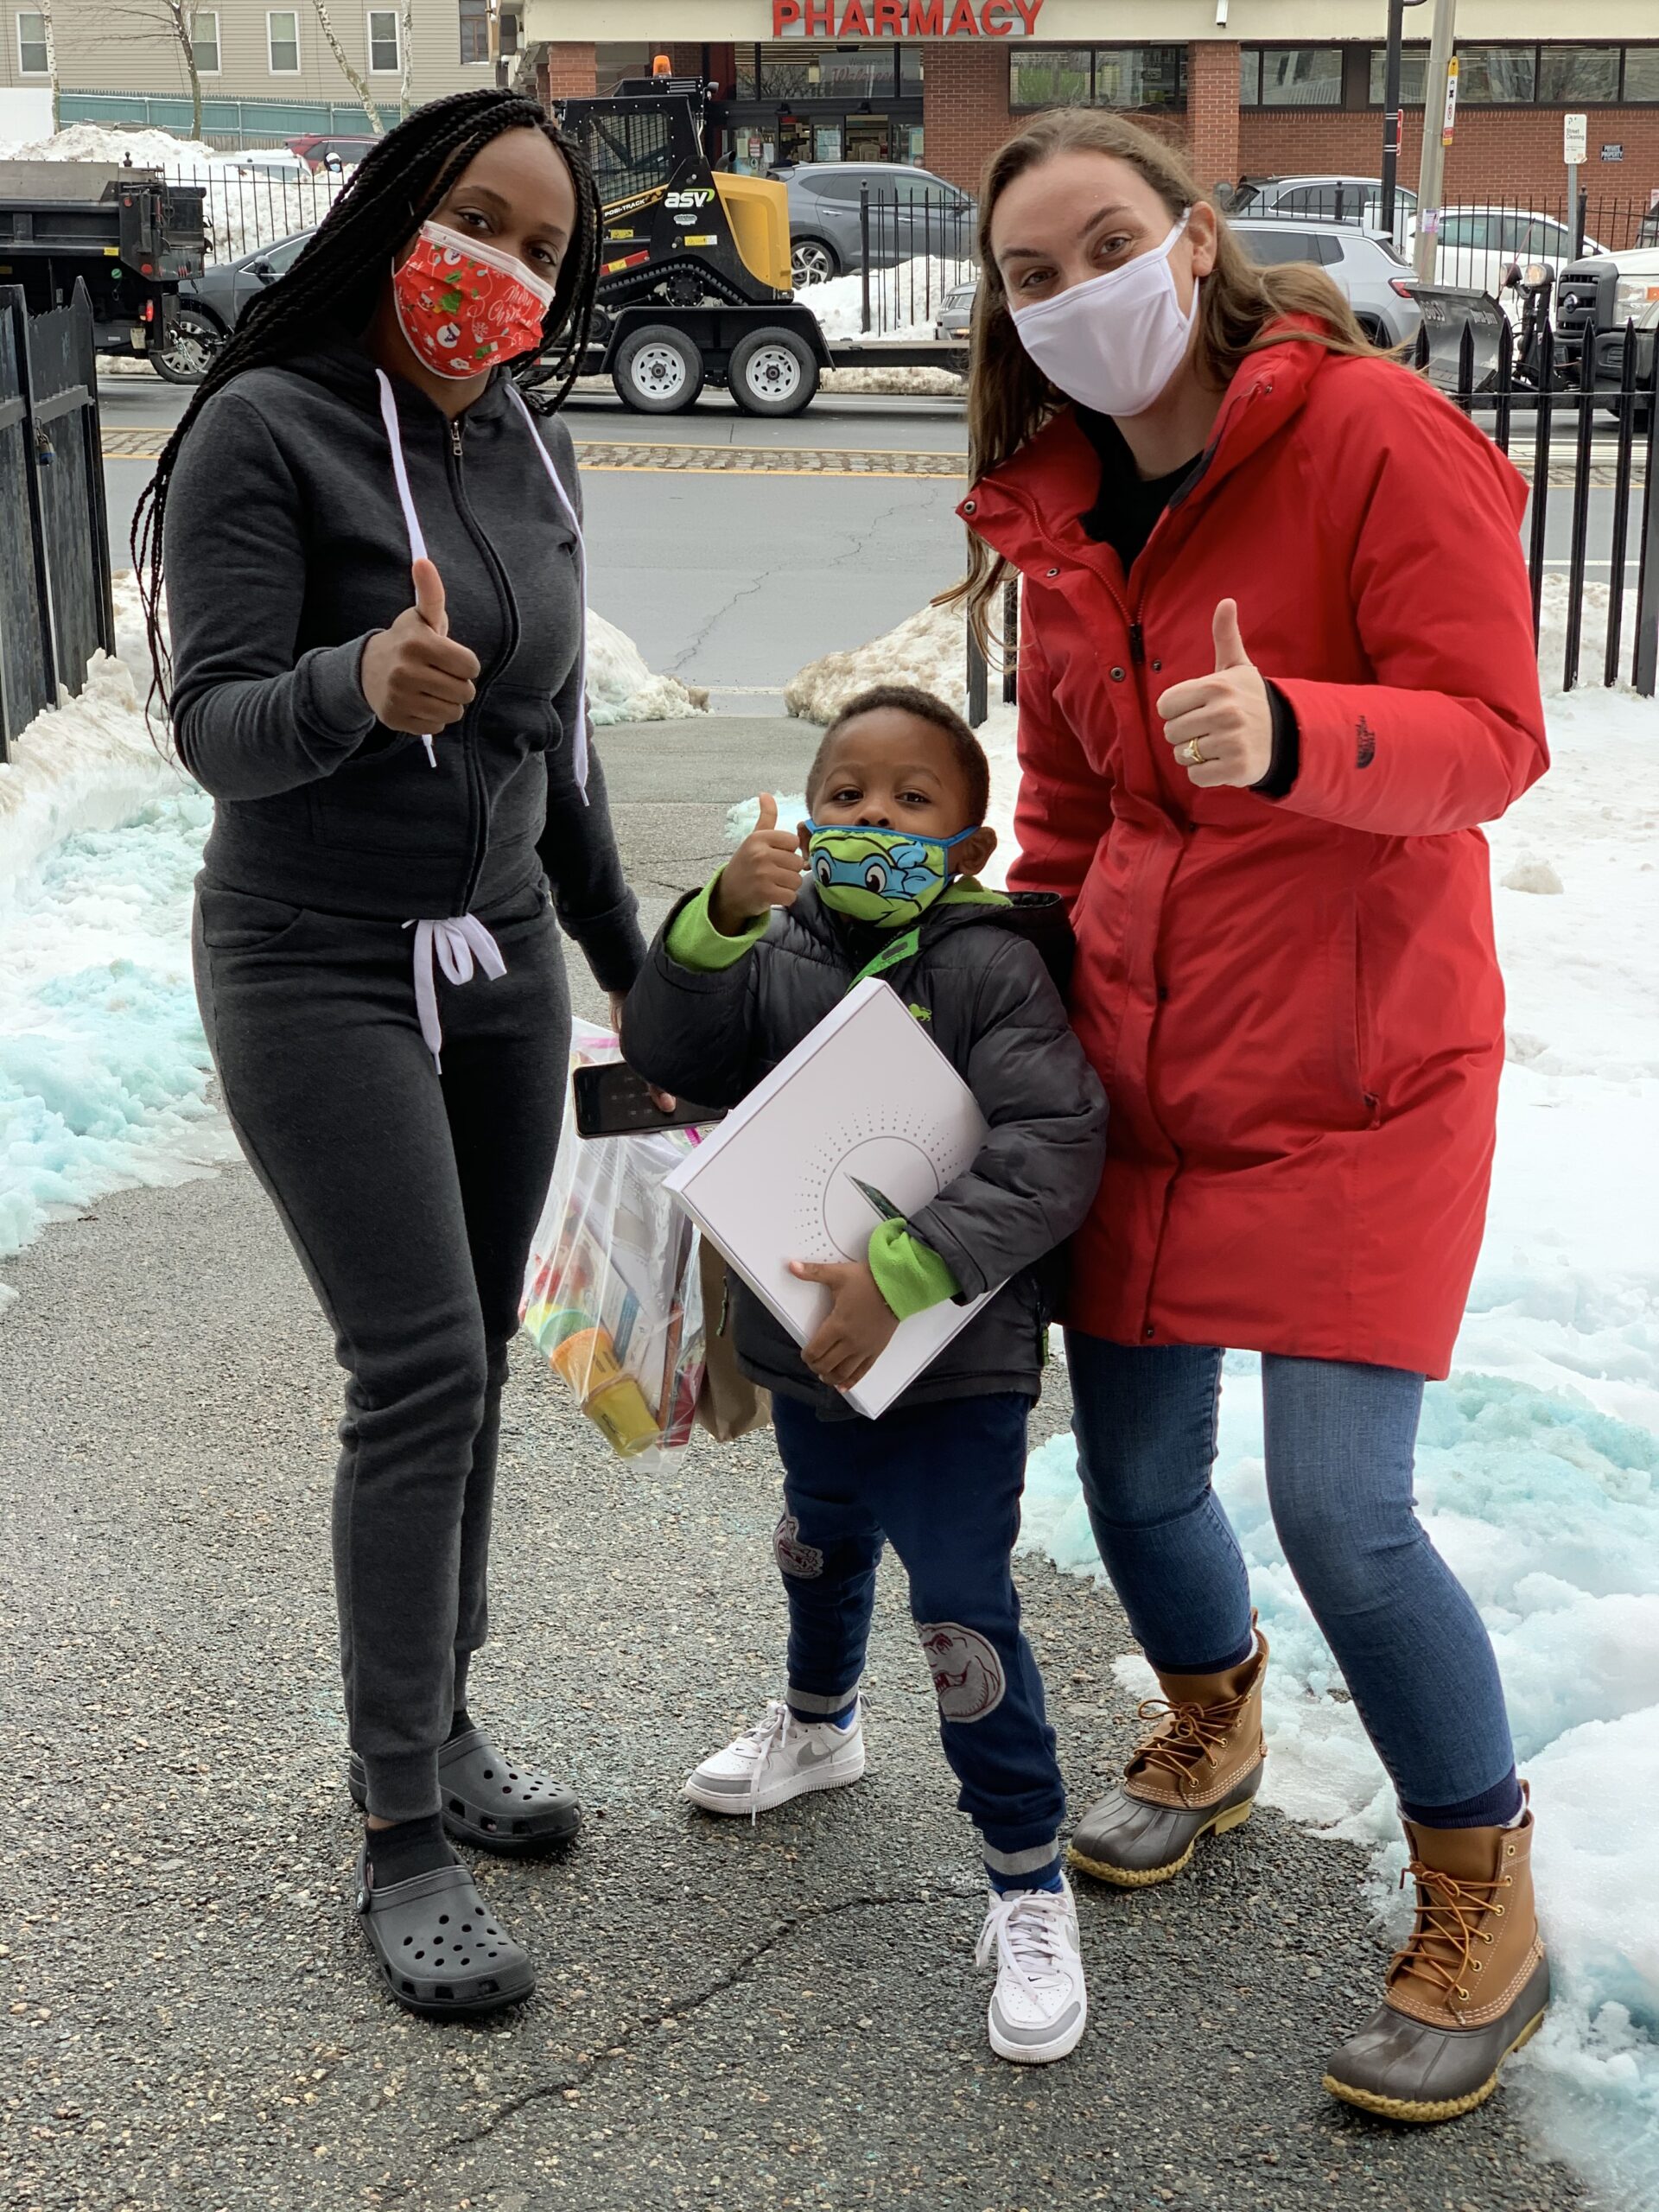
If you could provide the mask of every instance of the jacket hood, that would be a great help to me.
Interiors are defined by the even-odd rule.
[[[1036,569],[1057,551],[1086,562],[1097,553],[1083,531],[1081,517],[1093,504],[1100,460],[1069,404],[1023,445],[1010,460],[975,483],[956,512],[987,544],[1022,569]],[[1288,336],[1246,357],[1230,382],[1194,481],[1172,505],[1204,496],[1236,467],[1285,429],[1301,410],[1313,379],[1337,359],[1325,346]]]

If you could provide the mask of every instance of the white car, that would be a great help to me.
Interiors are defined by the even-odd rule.
[[[284,175],[306,176],[311,174],[308,165],[289,149],[254,149],[229,155],[218,165],[250,175],[274,173]]]
[[[1484,291],[1511,310],[1511,321],[1518,321],[1519,295],[1509,282],[1510,271],[1517,268],[1525,273],[1548,268],[1554,278],[1575,257],[1573,235],[1567,226],[1553,217],[1512,207],[1467,206],[1443,208],[1440,219],[1436,271],[1437,283]],[[1588,236],[1582,245],[1585,255],[1600,254],[1605,249]]]

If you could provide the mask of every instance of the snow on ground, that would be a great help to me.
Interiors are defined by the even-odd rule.
[[[149,683],[136,588],[127,571],[115,583],[118,659],[96,655],[80,696],[40,716],[14,741],[10,762],[0,766],[0,928],[7,954],[0,970],[0,1261],[22,1248],[51,1220],[73,1217],[116,1188],[177,1183],[235,1154],[228,1132],[208,1101],[209,1065],[188,973],[191,888],[211,818],[211,801],[151,743],[135,677]],[[589,669],[595,721],[680,719],[700,712],[700,699],[673,678],[652,675],[626,635],[592,615]],[[0,1284],[0,1315],[12,1294]]]
[[[795,298],[814,313],[826,338],[835,343],[866,336],[912,340],[934,338],[936,320],[947,295],[972,275],[972,264],[958,257],[917,257],[886,269],[870,270],[868,276],[870,316],[868,334],[863,322],[865,276],[856,272],[796,289]]]

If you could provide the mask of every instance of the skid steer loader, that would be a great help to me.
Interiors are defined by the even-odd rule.
[[[598,303],[588,371],[608,373],[625,404],[645,413],[671,413],[691,406],[706,383],[726,385],[738,406],[754,416],[792,416],[808,406],[831,359],[815,315],[793,302],[786,193],[780,183],[713,170],[704,144],[705,86],[697,79],[666,76],[623,80],[610,97],[573,98],[555,105],[562,128],[581,145],[594,170],[603,215]]]

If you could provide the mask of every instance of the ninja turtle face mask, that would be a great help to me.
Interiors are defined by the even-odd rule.
[[[820,825],[810,821],[809,868],[823,904],[830,909],[862,922],[893,926],[916,921],[944,890],[953,874],[948,857],[951,849],[976,834],[976,824],[944,839],[849,824]]]

